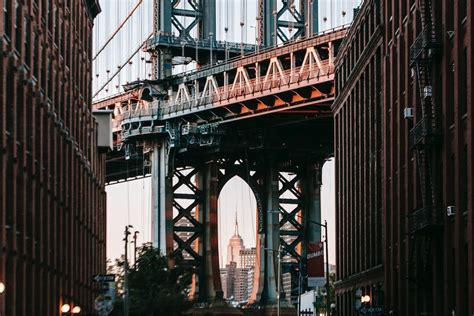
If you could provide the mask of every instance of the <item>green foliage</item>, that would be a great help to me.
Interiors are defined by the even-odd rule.
[[[170,260],[149,244],[145,244],[139,250],[139,254],[136,264],[129,269],[130,316],[152,316],[165,315],[169,316],[178,315],[190,307],[190,302],[187,301],[188,290],[191,283],[191,274],[180,266],[182,258],[174,258],[174,266],[169,267]],[[119,298],[112,314],[113,315],[122,315],[123,307],[122,300]],[[123,262],[116,261],[116,267],[123,267]]]

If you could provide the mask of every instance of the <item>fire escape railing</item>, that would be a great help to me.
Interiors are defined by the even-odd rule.
[[[433,70],[434,60],[441,50],[436,39],[433,10],[431,0],[417,0],[418,7],[421,17],[422,30],[411,46],[409,52],[411,70],[415,71],[419,98],[419,106],[416,117],[416,123],[409,133],[409,140],[410,146],[415,152],[422,203],[421,207],[408,214],[408,231],[411,237],[410,248],[410,257],[408,270],[410,279],[414,280],[417,285],[423,287],[428,291],[430,286],[428,281],[431,272],[432,252],[434,237],[442,231],[442,220],[439,202],[439,195],[435,178],[435,172],[434,159],[438,152],[438,144],[441,140],[441,131],[439,127],[439,110],[436,105],[435,93],[433,93]]]
[[[419,8],[421,12],[423,29],[410,47],[410,65],[416,72],[416,76],[421,107],[421,111],[417,112],[421,114],[414,127],[410,130],[409,137],[411,148],[416,151],[418,170],[422,196],[422,208],[415,211],[409,216],[410,224],[410,234],[416,234],[419,230],[421,226],[424,229],[437,226],[437,216],[435,216],[438,211],[436,205],[436,189],[433,179],[433,171],[432,160],[434,147],[440,138],[440,131],[437,123],[438,117],[438,112],[435,102],[432,84],[433,60],[439,50],[434,31],[430,0],[419,0]],[[426,212],[432,212],[434,216],[427,216]],[[418,214],[426,214],[422,217]],[[421,224],[416,222],[422,220]]]

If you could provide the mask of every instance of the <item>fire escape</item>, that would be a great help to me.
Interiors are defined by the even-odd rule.
[[[421,109],[417,111],[418,117],[417,122],[410,132],[410,144],[416,155],[419,183],[421,189],[422,207],[409,214],[409,230],[412,240],[411,252],[412,256],[410,261],[412,274],[410,277],[418,284],[425,284],[431,270],[431,252],[433,238],[440,232],[442,220],[437,202],[438,194],[434,177],[434,159],[440,139],[439,116],[433,93],[433,63],[439,48],[436,39],[436,34],[434,26],[431,0],[418,0],[418,6],[421,17],[422,30],[410,48],[410,66],[416,75]]]

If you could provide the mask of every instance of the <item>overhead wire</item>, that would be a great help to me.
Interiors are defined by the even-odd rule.
[[[115,47],[116,46],[115,52],[118,53],[118,62],[120,62],[122,58],[122,52],[120,43],[123,42],[122,38],[118,38],[121,40],[116,41]],[[117,77],[117,82],[115,86],[116,90],[116,92],[119,92],[120,87],[121,83],[121,79],[120,72]],[[117,22],[121,14],[121,1],[118,1],[117,4],[117,14],[116,12]],[[116,69],[120,69],[120,64],[118,64]],[[119,36],[123,37],[123,33]]]
[[[97,23],[95,28],[94,29],[95,47],[94,49],[96,53],[98,49],[99,34],[101,33],[99,32],[100,26],[100,20],[97,20]],[[95,89],[97,90],[99,85],[98,80],[98,71],[97,66],[98,68],[98,63],[96,60],[93,64],[95,73]]]
[[[112,40],[115,37],[125,24],[131,17],[140,5],[142,4],[143,0],[137,0],[136,4],[135,5],[124,20],[123,20],[114,32],[108,39],[101,48],[95,55],[92,60],[94,61],[102,52]],[[118,6],[120,6],[120,1],[118,1]]]
[[[111,78],[108,78],[107,82],[94,94],[93,98],[94,98],[113,80],[128,63],[128,61],[136,55],[144,45],[149,38],[153,35],[153,33],[152,31],[142,43],[133,53],[122,65],[118,67],[117,71],[113,74]]]
[[[140,51],[139,56],[138,78],[139,81],[142,77],[142,70],[144,59],[144,52]],[[139,30],[140,30],[139,37],[140,39],[143,35],[143,31],[144,15],[143,13],[144,7],[143,5],[140,9],[139,14],[140,25]]]

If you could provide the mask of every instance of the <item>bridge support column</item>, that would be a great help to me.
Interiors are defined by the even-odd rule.
[[[265,259],[264,302],[268,305],[273,305],[277,304],[278,295],[277,290],[277,278],[281,278],[281,269],[280,271],[280,275],[278,275],[278,262],[280,246],[279,205],[278,170],[275,162],[270,161],[266,167],[264,188],[265,192],[265,237]],[[280,281],[280,292],[282,292],[282,285]]]
[[[173,251],[173,211],[172,172],[169,171],[168,162],[168,153],[166,141],[159,143],[155,143],[151,157],[152,165],[151,171],[152,211],[152,240],[154,248],[159,248],[163,254],[171,254]]]
[[[305,219],[306,233],[306,242],[315,242],[321,240],[321,227],[311,222],[311,221],[321,223],[321,163],[316,164],[311,164],[306,167],[305,173],[302,178],[302,191],[305,201],[303,218]]]
[[[199,182],[200,187],[204,193],[202,204],[202,219],[200,219],[204,226],[204,236],[202,246],[202,255],[204,258],[204,268],[200,277],[199,299],[208,302],[212,302],[218,300],[222,300],[223,296],[220,277],[219,263],[218,238],[218,165],[213,161],[204,165]]]

